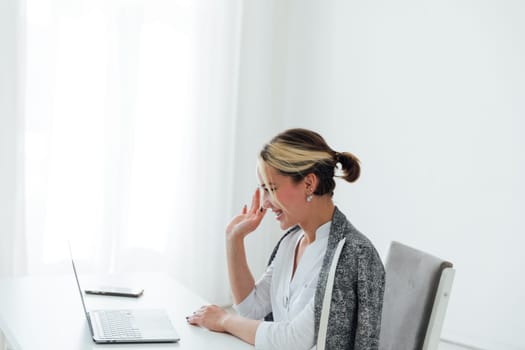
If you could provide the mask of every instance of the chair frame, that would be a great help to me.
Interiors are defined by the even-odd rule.
[[[437,291],[434,300],[432,310],[423,345],[423,350],[437,350],[439,343],[445,316],[448,304],[453,282],[455,274],[455,269],[451,267],[447,267],[442,271]]]

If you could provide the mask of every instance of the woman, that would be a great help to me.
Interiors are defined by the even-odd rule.
[[[220,332],[228,332],[261,349],[310,349],[322,342],[326,349],[378,349],[384,285],[384,269],[378,254],[369,240],[353,227],[331,200],[335,186],[334,173],[340,163],[345,181],[354,182],[359,178],[360,168],[358,159],[350,153],[338,153],[331,149],[319,134],[306,129],[290,129],[278,135],[265,145],[259,156],[257,171],[263,194],[261,207],[261,191],[255,191],[250,209],[245,206],[226,228],[227,256],[231,288],[237,314],[231,314],[216,306],[204,306],[187,319],[189,323]],[[256,229],[269,209],[274,213],[282,229],[288,230],[272,253],[269,266],[259,281],[255,282],[247,263],[243,239]],[[318,344],[318,336],[326,321],[328,325]],[[268,313],[273,313],[273,322],[263,320]],[[329,279],[332,262],[336,268]],[[325,288],[332,291],[325,300]]]

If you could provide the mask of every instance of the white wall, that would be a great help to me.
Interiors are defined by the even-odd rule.
[[[362,161],[362,177],[354,186],[339,182],[335,199],[357,227],[371,238],[385,259],[390,240],[399,240],[454,262],[457,272],[442,337],[488,349],[525,349],[525,304],[522,298],[525,293],[523,252],[525,227],[522,216],[525,206],[525,142],[522,136],[525,126],[525,3],[520,1],[381,1],[291,0],[273,2],[273,45],[263,42],[274,64],[270,72],[282,74],[273,78],[277,95],[273,97],[273,108],[262,109],[282,119],[279,127],[303,126],[319,130],[338,151],[353,151]]]
[[[20,208],[22,199],[23,183],[17,176],[23,164],[20,157],[23,145],[23,136],[19,132],[18,124],[21,120],[18,116],[21,111],[22,88],[19,77],[23,74],[20,69],[21,56],[21,43],[23,39],[23,33],[21,24],[20,9],[22,2],[14,0],[1,0],[0,5],[0,210],[0,237],[9,237],[11,232],[22,232],[23,218]],[[0,276],[18,273],[24,269],[23,264],[24,259],[20,256],[13,256],[14,245],[19,244],[23,236],[16,236],[12,239],[1,239],[4,244],[0,245]]]

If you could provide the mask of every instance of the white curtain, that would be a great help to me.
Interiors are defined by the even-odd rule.
[[[19,274],[25,271],[25,257],[19,247],[23,246],[23,227],[24,221],[23,212],[23,181],[19,181],[23,173],[23,163],[22,159],[23,151],[23,119],[14,117],[21,115],[23,111],[23,100],[21,99],[23,86],[23,73],[20,65],[23,55],[23,21],[21,17],[21,4],[13,0],[0,1],[0,276]]]
[[[21,165],[4,177],[22,188],[16,194],[24,200],[2,203],[2,207],[14,208],[12,203],[24,203],[15,211],[22,214],[23,230],[12,230],[3,223],[0,247],[16,247],[12,255],[23,258],[23,273],[49,273],[69,271],[67,241],[71,242],[73,252],[82,272],[106,273],[143,270],[165,271],[214,303],[225,304],[230,300],[224,258],[224,227],[231,214],[237,69],[241,1],[147,0],[27,0],[22,8],[24,48],[22,60],[17,62],[23,73],[14,80],[22,82],[23,109],[7,114],[7,122],[18,137],[11,144],[21,143],[19,154],[7,152]]]
[[[23,194],[23,183],[16,180],[23,172],[22,164],[20,155],[23,151],[23,136],[19,133],[21,120],[13,117],[21,114],[22,101],[20,100],[21,78],[21,72],[17,67],[22,55],[20,41],[22,23],[19,16],[20,10],[20,3],[10,0],[0,1],[0,277],[22,273],[25,269],[24,263],[26,258],[21,254],[16,254],[16,248],[22,246],[23,235],[17,234],[23,232],[23,211],[21,205]],[[0,328],[0,350],[6,350],[8,345],[4,342],[4,334]]]

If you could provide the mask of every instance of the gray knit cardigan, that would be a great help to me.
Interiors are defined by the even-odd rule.
[[[315,295],[315,324],[316,344],[325,289],[331,264],[338,242],[347,237],[337,266],[332,295],[325,349],[330,350],[367,350],[378,349],[380,330],[385,278],[383,264],[376,250],[370,241],[351,224],[336,206],[334,213],[330,230],[327,248],[320,273]],[[269,262],[271,263],[283,238],[299,229],[296,225],[284,235],[274,249]],[[270,315],[266,320],[272,320]]]

